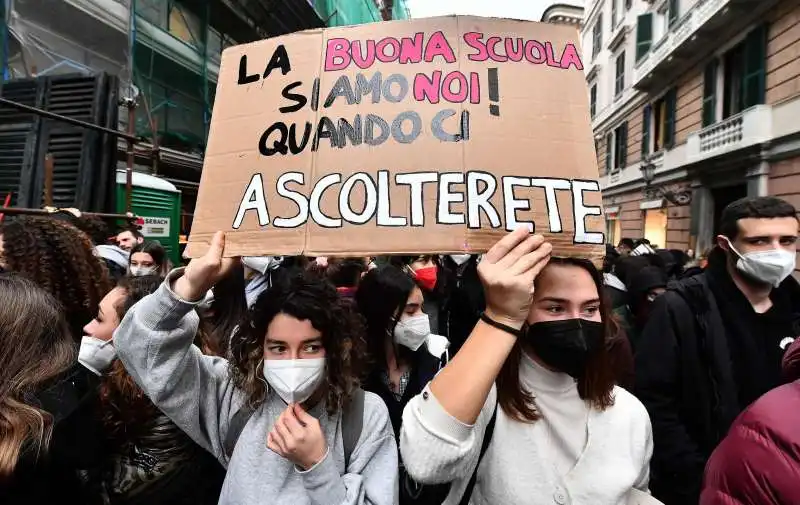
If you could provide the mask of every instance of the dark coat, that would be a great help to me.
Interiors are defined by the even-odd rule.
[[[795,362],[800,360],[800,340],[796,340],[784,360],[784,370],[788,379],[795,379],[792,383],[776,388],[763,396],[748,408],[738,417],[727,436],[713,453],[706,468],[704,485],[700,505],[789,505],[800,504],[800,369]]]
[[[100,496],[90,491],[79,476],[79,470],[90,474],[100,466],[104,451],[101,427],[96,415],[98,377],[77,363],[73,368],[37,394],[34,402],[54,417],[54,427],[48,450],[38,457],[29,449],[23,453],[10,481],[0,485],[0,493],[2,505],[48,505],[67,502],[91,505],[100,503]]]

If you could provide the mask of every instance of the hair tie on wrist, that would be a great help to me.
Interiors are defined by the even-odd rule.
[[[480,320],[489,325],[504,332],[508,333],[516,337],[520,337],[523,335],[523,331],[504,324],[494,320],[488,316],[484,311],[480,316]]]

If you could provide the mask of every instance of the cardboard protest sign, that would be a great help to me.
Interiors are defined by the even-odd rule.
[[[484,252],[508,231],[524,224],[547,236],[557,255],[599,258],[604,254],[604,225],[585,80],[575,28],[523,21],[453,16],[310,31],[229,48],[223,55],[212,122],[188,251],[191,258],[204,254],[215,231],[227,231],[226,255],[362,255],[384,253],[423,253]]]

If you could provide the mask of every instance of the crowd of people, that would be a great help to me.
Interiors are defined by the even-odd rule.
[[[225,257],[225,235],[218,232],[206,254],[174,269],[164,248],[132,228],[110,235],[104,223],[76,214],[5,218],[0,229],[0,503],[33,505],[66,502],[93,505],[183,504],[438,505],[572,504],[577,505],[787,505],[800,503],[800,388],[800,287],[794,277],[798,220],[795,208],[781,199],[764,197],[734,201],[721,215],[716,245],[701,262],[684,251],[660,249],[644,239],[626,239],[608,247],[602,270],[586,259],[555,256],[547,240],[521,229],[508,234],[483,255],[458,254],[360,257]]]

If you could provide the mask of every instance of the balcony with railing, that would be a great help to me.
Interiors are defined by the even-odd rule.
[[[740,113],[702,129],[689,135],[687,141],[686,162],[693,163],[722,155],[727,153],[761,144],[770,140],[773,136],[773,111],[770,105],[758,105],[745,110]]]
[[[701,0],[696,4],[659,40],[654,43],[647,54],[637,61],[633,75],[633,85],[641,89],[645,89],[654,81],[657,74],[669,72],[682,59],[696,52],[706,36],[711,34],[720,27],[729,12],[729,8],[733,0]]]
[[[757,16],[775,4],[778,0],[698,0],[665,34],[662,38],[654,42],[647,53],[636,62],[633,74],[633,86],[641,90],[645,90],[663,83],[663,77],[677,74],[686,69],[713,48],[717,48],[722,41],[730,40],[743,30]]]

